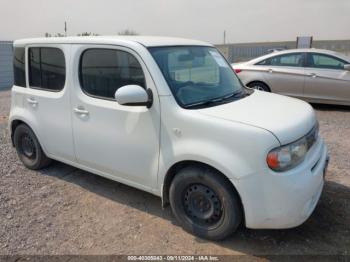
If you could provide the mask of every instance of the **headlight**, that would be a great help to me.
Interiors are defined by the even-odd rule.
[[[303,161],[307,152],[309,147],[306,137],[304,137],[299,140],[290,144],[276,148],[272,150],[268,153],[266,161],[269,167],[273,170],[279,172],[288,170],[294,167]]]
[[[296,166],[303,161],[308,151],[313,145],[317,141],[319,128],[318,120],[315,125],[305,136],[298,140],[290,144],[279,147],[272,150],[268,153],[266,160],[269,167],[273,170],[279,172],[285,171],[291,169]]]

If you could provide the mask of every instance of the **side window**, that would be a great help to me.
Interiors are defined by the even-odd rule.
[[[291,54],[281,55],[270,58],[271,62],[271,65],[276,66],[298,67],[301,67],[303,63],[303,57],[302,53],[295,53]]]
[[[25,70],[25,48],[16,48],[18,47],[14,48],[13,64],[14,68],[14,84],[17,86],[26,87]]]
[[[114,99],[114,95],[117,89],[126,85],[139,85],[145,88],[145,77],[141,66],[135,57],[129,53],[124,51],[109,49],[88,49],[82,54],[80,64],[80,81],[83,91],[90,95],[108,99]]]
[[[323,54],[322,54],[310,53],[312,54],[308,54],[308,61],[307,66],[309,67],[327,69],[340,69],[340,70],[344,69],[344,64],[345,66],[346,62],[342,60],[335,57]]]
[[[29,48],[29,60],[29,85],[34,88],[42,89],[52,91],[59,91],[64,88],[66,71],[64,54],[61,49],[55,48],[42,48],[37,47],[33,48]]]

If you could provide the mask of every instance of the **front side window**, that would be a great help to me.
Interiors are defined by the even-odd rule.
[[[39,89],[43,89],[51,91],[59,91],[64,88],[66,71],[65,64],[65,60],[63,52],[57,48],[47,48],[35,47],[33,48],[29,48],[29,83],[31,87]]]
[[[26,87],[25,70],[25,48],[23,47],[15,47],[14,50],[13,62],[14,70],[14,85],[24,87]]]
[[[292,53],[294,54],[289,54],[281,55],[273,57],[270,58],[270,65],[275,66],[297,67],[302,67],[303,61],[303,54],[301,53]]]
[[[344,69],[344,64],[345,66],[346,62],[342,60],[329,55],[312,53],[310,54],[308,54],[307,65],[309,67],[325,69],[337,69],[341,70]]]
[[[141,65],[134,56],[127,52],[113,49],[88,49],[82,54],[80,64],[80,80],[83,91],[88,94],[94,96],[106,99],[114,99],[115,92],[119,88],[126,85],[139,85],[146,89],[145,78]]]
[[[230,97],[235,94],[242,92],[242,86],[240,82],[230,66],[218,51],[214,47],[194,46],[180,46],[176,47],[153,47],[149,49],[160,69],[172,92],[178,103],[183,107],[190,107],[193,105],[207,104],[212,101],[218,101],[225,97]]]

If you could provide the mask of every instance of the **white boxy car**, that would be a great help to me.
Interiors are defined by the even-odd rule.
[[[23,164],[30,169],[45,168],[53,159],[151,193],[161,197],[164,206],[170,203],[173,213],[185,230],[204,238],[216,240],[224,238],[235,231],[242,222],[249,228],[288,228],[298,226],[308,218],[318,202],[324,183],[324,176],[328,161],[327,147],[318,133],[318,124],[312,107],[305,102],[280,95],[246,89],[239,80],[228,63],[212,45],[202,42],[183,39],[139,36],[135,37],[74,37],[19,40],[14,43],[14,63],[15,83],[12,89],[12,102],[9,123],[12,141]]]

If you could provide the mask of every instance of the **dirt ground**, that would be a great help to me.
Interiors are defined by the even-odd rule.
[[[183,231],[176,222],[169,207],[162,211],[160,199],[152,195],[57,162],[47,169],[37,172],[28,170],[20,163],[12,146],[6,128],[10,102],[10,92],[0,92],[0,255],[49,254],[174,254],[180,255],[189,254],[211,254],[215,255],[236,254],[249,254],[258,256],[284,254],[311,254],[315,255],[334,254],[350,255],[350,107],[328,106],[315,106],[320,124],[321,133],[329,147],[331,160],[326,178],[325,188],[318,205],[309,220],[297,228],[286,230],[251,230],[241,227],[236,234],[224,241],[212,242],[197,238]]]

